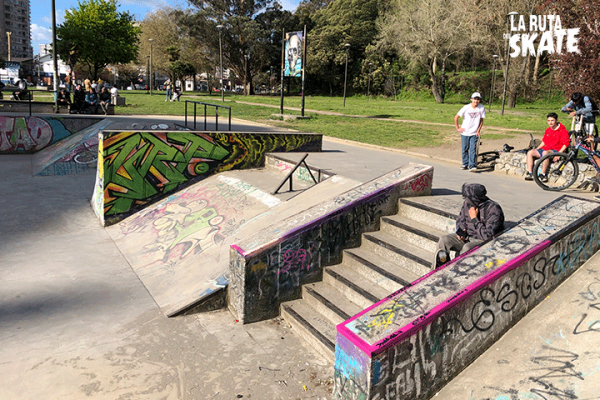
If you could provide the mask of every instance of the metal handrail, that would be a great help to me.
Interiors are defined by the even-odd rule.
[[[30,89],[28,87],[27,92],[28,97],[26,99],[22,100],[4,100],[7,101],[22,102],[26,102],[28,103],[29,113],[30,118],[32,115],[32,108],[33,92],[54,93],[55,97],[57,92],[57,91],[52,90],[48,90]],[[6,86],[2,91],[7,93],[5,94],[11,93],[11,97],[15,90],[11,89],[6,90]]]
[[[188,110],[188,102],[194,104],[194,122],[193,129],[196,130],[197,104],[204,105],[204,130],[207,130],[207,106],[215,107],[216,129],[218,132],[218,118],[219,114],[218,109],[220,108],[224,108],[228,110],[228,130],[231,131],[231,107],[219,105],[200,102],[197,101],[185,100],[185,125],[187,128]]]

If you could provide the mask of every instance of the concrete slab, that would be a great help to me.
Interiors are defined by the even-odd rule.
[[[599,399],[600,350],[597,345],[600,334],[600,253],[596,255],[549,295],[534,309],[456,378],[435,395],[434,399],[511,400],[540,399]]]
[[[308,395],[315,399],[326,399],[331,388],[331,368],[326,361],[314,356],[307,347],[278,320],[247,326],[237,323],[228,311],[166,319],[115,244],[98,222],[89,205],[89,197],[93,183],[88,175],[52,176],[31,176],[31,155],[21,156],[0,156],[0,232],[0,343],[0,398],[25,400],[50,399],[78,399],[89,397],[96,399],[212,399],[249,398],[288,399]]]
[[[97,399],[230,399],[239,397],[261,399],[331,399],[333,368],[277,319],[243,326],[226,311],[167,319],[94,215],[89,204],[94,182],[86,175],[32,177],[32,156],[0,156],[0,233],[0,341],[0,385],[2,398],[23,400],[92,398]],[[425,157],[421,158],[398,152],[328,139],[324,142],[325,154],[310,154],[306,161],[359,181],[365,182],[409,161],[423,162],[434,166],[434,193],[459,199],[462,182],[479,182],[486,185],[490,196],[501,203],[509,219],[518,220],[562,194],[542,192],[536,185],[516,178],[488,173],[475,174],[458,170],[458,166]],[[582,316],[578,304],[565,301],[553,307],[573,312],[565,321],[573,331]],[[524,379],[540,372],[540,364],[530,362],[520,366],[511,365]],[[141,121],[162,121],[164,117],[110,116],[125,126]],[[531,336],[521,335],[517,341],[541,348],[541,340],[533,330]],[[585,310],[588,316],[578,327],[597,328],[593,307]],[[511,390],[508,379],[492,383],[495,388]],[[485,386],[481,373],[472,378],[476,389]],[[568,194],[589,198],[595,194],[572,190]],[[518,395],[498,393],[494,399],[507,400]],[[595,268],[588,278],[588,284],[600,276]],[[528,326],[537,328],[545,322],[538,318]],[[573,371],[584,371],[575,359]],[[279,130],[255,124],[259,130]],[[593,337],[594,331],[574,335]],[[251,130],[240,123],[236,130]],[[579,357],[596,347],[592,344]],[[593,383],[593,374],[584,381]],[[460,395],[451,399],[471,398]]]
[[[357,185],[356,181],[335,177],[314,187],[310,195],[299,196],[286,203],[261,188],[275,187],[282,178],[283,174],[270,170],[262,169],[246,171],[230,171],[206,179],[156,204],[117,224],[106,229],[121,251],[165,314],[171,316],[189,308],[217,290],[223,289],[228,284],[229,248],[231,244],[304,208],[309,207],[324,197],[333,195]]]
[[[110,125],[110,121],[104,119],[89,127],[42,150],[42,151],[35,153],[32,159],[34,174],[43,175],[50,175],[89,174],[95,174],[97,166],[98,152],[98,133]]]

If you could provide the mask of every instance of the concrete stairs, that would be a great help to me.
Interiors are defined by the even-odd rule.
[[[304,285],[302,289],[302,298],[281,304],[281,315],[311,346],[333,363],[336,337],[336,326],[366,308],[431,271],[431,263],[439,236],[455,231],[454,224],[457,216],[424,204],[417,199],[400,199],[398,205],[398,214],[381,218],[379,231],[363,234],[361,247],[344,250],[342,263],[323,269],[323,281]]]

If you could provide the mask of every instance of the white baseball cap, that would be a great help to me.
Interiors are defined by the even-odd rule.
[[[482,96],[481,95],[479,92],[474,92],[471,97],[471,99],[478,98],[480,98],[480,100]]]

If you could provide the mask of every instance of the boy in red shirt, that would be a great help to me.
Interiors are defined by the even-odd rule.
[[[538,148],[530,150],[527,154],[527,173],[524,180],[533,180],[532,170],[533,168],[534,158],[540,158],[548,153],[557,152],[563,152],[569,146],[570,142],[569,132],[567,130],[564,125],[558,122],[558,115],[555,113],[549,113],[547,116],[547,121],[549,126],[546,130],[543,138]],[[546,160],[542,166],[542,173],[539,175],[541,180],[545,183],[548,179],[546,173],[548,165],[548,160]]]

